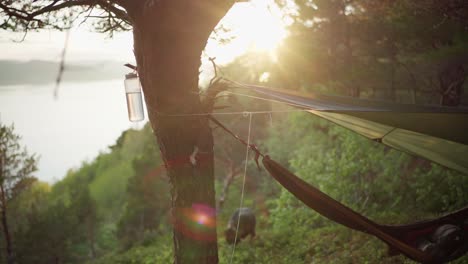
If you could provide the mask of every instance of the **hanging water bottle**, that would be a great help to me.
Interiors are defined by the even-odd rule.
[[[127,104],[129,120],[133,122],[142,121],[144,118],[144,114],[143,105],[140,82],[137,73],[130,73],[126,74],[124,84],[125,84],[125,88]]]

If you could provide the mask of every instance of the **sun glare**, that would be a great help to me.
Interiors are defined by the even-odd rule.
[[[280,9],[275,5],[273,0],[253,0],[249,2],[236,3],[220,23],[224,28],[228,29],[228,35],[234,38],[226,44],[221,44],[215,41],[209,41],[206,50],[207,56],[216,56],[219,63],[226,63],[248,51],[267,52],[274,56],[276,49],[287,35],[287,22],[283,17]]]
[[[276,48],[286,36],[285,22],[283,20],[281,16],[281,11],[269,1],[261,0],[244,3],[243,8],[234,9],[232,15],[232,21],[238,25],[237,36],[239,38],[246,38],[250,42],[248,48],[252,48],[259,51],[274,51]]]

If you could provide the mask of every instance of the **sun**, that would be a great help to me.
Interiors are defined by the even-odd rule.
[[[277,6],[271,1],[261,0],[257,0],[251,2],[239,4],[239,8],[234,8],[232,11],[232,20],[238,25],[237,34],[237,38],[245,38],[249,45],[249,47],[259,51],[274,51],[286,36],[287,33],[285,21],[281,18],[281,12]]]
[[[226,44],[221,44],[215,41],[209,41],[205,51],[210,56],[216,56],[218,61],[222,63],[228,62],[248,51],[267,52],[273,55],[278,47],[287,36],[287,29],[288,23],[279,7],[274,2],[274,0],[253,0],[249,2],[243,2],[235,4],[222,20],[219,24],[228,30],[227,35],[233,37],[231,41]]]

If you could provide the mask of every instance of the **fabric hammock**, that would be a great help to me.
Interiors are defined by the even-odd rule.
[[[420,156],[468,175],[468,108],[453,108],[429,106],[405,105],[343,97],[316,95],[307,97],[264,87],[242,84],[242,86],[250,88],[265,99],[274,100],[307,110],[312,113],[358,133],[366,137],[394,148],[415,155]],[[373,235],[388,244],[392,252],[400,253],[416,261],[423,263],[440,263],[453,260],[465,254],[468,250],[468,207],[435,219],[423,221],[407,225],[380,225],[365,217],[330,197],[293,174],[273,160],[259,152],[255,146],[249,145],[211,116],[212,120],[227,132],[256,152],[256,159],[257,165],[259,156],[263,157],[262,163],[272,177],[297,198],[309,207],[329,219],[352,229]],[[455,239],[456,243],[442,251],[421,249],[421,241],[434,235],[445,226],[458,228]]]
[[[423,263],[443,263],[457,258],[468,252],[468,207],[455,212],[433,220],[424,221],[406,225],[393,226],[389,225],[380,225],[354,211],[318,190],[287,170],[267,156],[263,156],[263,164],[272,177],[274,177],[277,181],[297,198],[309,207],[327,218],[352,229],[371,234],[388,244],[392,250],[401,253],[414,260]],[[437,229],[446,224],[450,224],[460,228],[461,232],[458,242],[457,248],[452,248],[445,254],[440,254],[429,252],[424,252],[418,249],[418,244],[423,238],[431,236]]]
[[[252,85],[241,85],[249,88],[263,98],[282,102],[297,108],[305,109],[314,114],[351,130],[373,140],[407,153],[425,158],[446,167],[468,174],[468,108],[455,108],[435,106],[427,106],[403,104],[398,104],[381,101],[365,100],[348,97],[317,95],[298,95],[290,92]]]

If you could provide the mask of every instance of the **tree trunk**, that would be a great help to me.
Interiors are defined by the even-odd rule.
[[[7,261],[7,263],[10,264],[14,263],[12,247],[11,239],[7,220],[7,209],[5,193],[3,185],[0,185],[1,197],[1,216],[2,228],[4,236],[6,247],[5,246]],[[2,168],[0,165],[0,169]]]
[[[348,87],[347,88],[348,96],[360,98],[360,88],[358,84],[357,84],[354,67],[355,67],[355,62],[353,54],[353,49],[351,41],[352,41],[352,27],[349,18],[345,16],[344,19],[345,34],[344,38],[346,50],[345,61],[345,65],[344,65],[347,69],[351,69],[351,75],[347,83]],[[342,10],[343,14],[347,13],[346,12],[346,5],[343,5]]]
[[[463,92],[463,86],[467,74],[464,68],[462,63],[455,63],[446,67],[438,74],[440,86],[440,90],[441,94],[440,104],[444,106],[456,106],[460,105]]]
[[[7,200],[5,192],[4,183],[4,168],[5,158],[4,153],[0,153],[0,181],[1,179],[0,186],[0,195],[1,223],[4,237],[5,241],[5,247],[6,253],[7,263],[10,264],[14,263],[12,247],[11,239],[9,231],[8,223],[7,218]]]
[[[189,115],[193,113],[199,113],[203,111],[198,93],[198,81],[201,53],[212,30],[230,7],[225,1],[213,0],[180,0],[178,1],[155,1],[151,4],[129,12],[134,21],[134,49],[140,79],[142,84],[151,124],[158,141],[160,149],[171,183],[174,254],[174,263],[218,263],[214,182],[213,139],[207,117]],[[194,156],[196,160],[190,160]]]
[[[87,229],[88,227],[88,239],[90,244],[89,247],[90,247],[91,259],[93,260],[95,259],[97,255],[96,253],[95,238],[95,221],[92,219],[88,218]]]
[[[223,188],[221,191],[220,197],[218,203],[217,208],[221,211],[228,194],[229,188],[234,179],[242,170],[242,168],[240,167],[235,166],[234,161],[230,160],[229,159],[229,164],[228,164],[225,178],[223,184]]]

